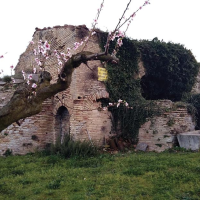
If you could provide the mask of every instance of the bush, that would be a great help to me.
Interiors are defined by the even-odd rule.
[[[7,157],[12,155],[12,150],[8,149],[7,149],[3,155]]]
[[[139,48],[141,53],[142,60],[144,64],[145,72],[145,76],[142,77],[141,81],[142,91],[142,95],[147,99],[155,100],[158,99],[169,99],[173,101],[180,101],[184,94],[190,92],[195,82],[199,69],[199,64],[196,60],[191,51],[186,49],[183,45],[171,43],[171,42],[166,43],[155,38],[151,41],[146,41],[144,40],[138,43]]]
[[[74,157],[76,156],[79,157],[93,156],[98,154],[98,148],[94,145],[90,143],[92,142],[86,141],[75,141],[70,138],[70,135],[66,134],[64,138],[64,140],[61,144],[60,140],[57,140],[56,144],[52,144],[49,148],[46,149],[46,153],[52,155],[59,155],[65,157],[65,158]]]
[[[10,78],[12,77],[7,75],[3,77],[2,80],[3,81],[7,83],[10,83],[12,79]]]

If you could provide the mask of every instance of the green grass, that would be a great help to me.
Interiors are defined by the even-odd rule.
[[[127,200],[138,199],[153,200],[172,199],[191,200],[200,199],[200,153],[183,152],[175,153],[163,152],[165,153],[136,153],[132,153],[112,155],[100,155],[96,157],[84,158],[75,158],[65,159],[55,155],[47,156],[36,155],[16,156],[0,157],[0,200],[69,200],[83,200],[87,199],[95,200],[99,199],[106,200]]]

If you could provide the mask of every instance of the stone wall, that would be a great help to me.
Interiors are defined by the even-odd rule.
[[[72,82],[69,88],[65,91],[59,93],[50,99],[47,99],[43,104],[43,108],[42,112],[38,114],[20,121],[21,127],[14,123],[0,133],[0,156],[8,149],[12,149],[14,154],[24,154],[37,149],[42,149],[47,145],[56,141],[60,136],[58,132],[58,128],[60,125],[58,119],[58,111],[60,107],[65,107],[69,115],[69,131],[67,131],[75,140],[91,140],[99,145],[104,143],[106,135],[111,132],[111,127],[110,114],[107,110],[103,110],[100,102],[97,102],[98,99],[110,97],[106,90],[103,82],[98,81],[98,66],[102,67],[100,61],[90,61],[88,64],[89,68],[83,64],[75,70],[72,76]],[[18,77],[23,69],[26,73],[32,73],[32,69],[36,67],[38,72],[40,70],[36,65],[34,58],[33,49],[36,48],[39,40],[47,40],[51,42],[51,49],[60,49],[61,51],[66,53],[68,47],[72,49],[72,53],[78,53],[81,49],[81,47],[75,52],[73,48],[75,42],[81,42],[88,34],[88,29],[84,26],[75,27],[67,25],[63,27],[46,28],[41,30],[36,30],[33,36],[34,45],[29,45],[26,50],[21,56],[15,70]],[[49,71],[53,77],[52,84],[57,79],[59,67],[56,58],[50,58],[46,63],[45,70]],[[94,35],[90,39],[84,51],[100,52],[100,48],[98,42],[98,38]],[[7,99],[5,94],[1,93],[3,98]],[[6,103],[5,101],[2,105]]]
[[[159,152],[172,147],[175,142],[176,144],[176,134],[195,130],[195,123],[192,118],[192,117],[189,113],[188,115],[187,109],[186,107],[182,105],[180,106],[175,103],[173,103],[169,100],[164,100],[159,102],[159,106],[166,110],[161,116],[150,118],[146,123],[142,125],[139,131],[139,143],[144,143],[148,144],[148,150],[151,151],[155,151]]]
[[[24,154],[35,151],[37,149],[42,149],[50,143],[54,143],[58,139],[62,140],[63,134],[70,134],[76,140],[90,140],[100,145],[104,144],[111,132],[111,123],[110,112],[102,108],[101,103],[97,100],[110,97],[106,90],[103,82],[98,81],[98,67],[102,66],[100,61],[90,61],[88,64],[89,68],[83,64],[75,70],[72,76],[72,81],[70,87],[66,90],[57,94],[44,102],[42,111],[38,114],[20,121],[20,127],[15,122],[0,133],[0,155],[3,155],[7,149],[13,150],[13,154]],[[160,101],[160,106],[165,108],[166,112],[161,116],[150,119],[139,129],[139,142],[146,142],[149,146],[149,150],[161,151],[172,146],[174,136],[180,132],[190,131],[194,130],[194,123],[191,116],[187,112],[186,108],[182,107],[174,109],[172,101]],[[81,49],[74,51],[73,48],[75,42],[81,42],[88,34],[88,29],[84,26],[69,26],[67,25],[62,27],[58,26],[53,28],[36,29],[33,38],[35,45],[29,45],[26,50],[21,56],[15,70],[17,76],[20,77],[22,69],[28,74],[32,73],[33,68],[36,67],[38,73],[40,69],[36,65],[34,58],[33,49],[37,47],[38,40],[47,40],[51,42],[51,48],[60,50],[66,53],[68,47],[72,49],[72,53],[78,53]],[[52,84],[58,76],[59,66],[56,58],[50,58],[46,63],[45,70],[49,71],[53,77]],[[85,49],[87,51],[95,52],[100,52],[97,35],[94,35],[89,41]],[[6,104],[9,100],[14,90],[10,89],[0,91],[0,107]],[[140,78],[146,73],[141,60],[139,63],[140,71],[134,78]],[[66,114],[64,118],[60,119],[60,109],[64,109]]]

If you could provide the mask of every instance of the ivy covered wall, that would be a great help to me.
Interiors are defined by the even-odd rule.
[[[120,99],[126,100],[129,104],[129,109],[123,106],[109,108],[113,114],[115,129],[120,123],[121,136],[134,139],[136,142],[139,128],[145,122],[146,118],[151,117],[159,113],[158,109],[155,109],[155,104],[148,100],[168,99],[175,101],[180,101],[184,95],[190,92],[195,82],[199,69],[199,65],[190,50],[187,50],[182,44],[175,44],[170,42],[166,43],[155,38],[151,41],[143,40],[140,41],[124,38],[123,43],[116,55],[120,61],[118,65],[114,64],[106,64],[105,66],[108,71],[108,79],[106,83],[107,90],[110,96],[109,102],[116,102]],[[103,51],[107,37],[107,33],[103,32],[98,33],[100,45]],[[139,71],[139,61],[142,60],[145,70],[145,75],[140,79],[137,75]],[[110,45],[109,53],[112,53],[115,47],[116,41],[112,41]]]

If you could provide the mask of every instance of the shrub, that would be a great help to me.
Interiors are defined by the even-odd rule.
[[[7,157],[12,155],[12,150],[8,149],[7,149],[3,155]]]
[[[12,77],[7,75],[3,77],[2,80],[7,83],[11,82],[12,79],[10,78]]]
[[[61,143],[59,139],[58,139],[56,143],[51,145],[47,150],[46,148],[46,153],[52,155],[59,155],[64,157],[67,158],[76,156],[79,157],[93,156],[98,154],[98,148],[94,145],[90,143],[92,142],[86,141],[75,141],[71,139],[69,134],[66,134],[64,138],[64,141]]]

